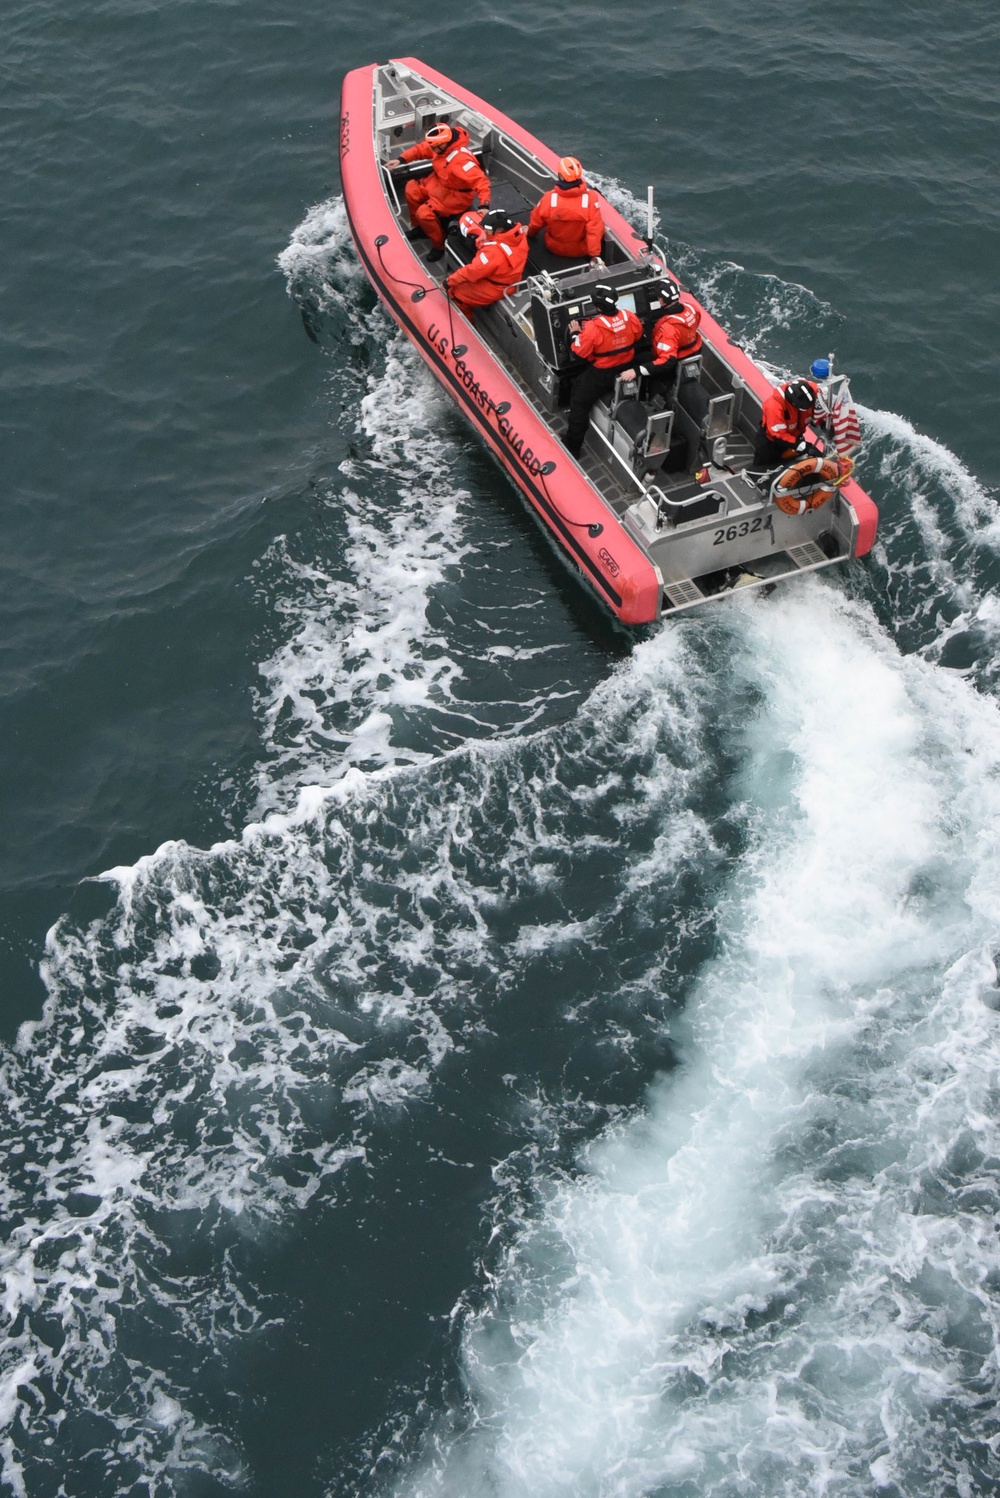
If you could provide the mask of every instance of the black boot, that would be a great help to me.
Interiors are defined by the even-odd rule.
[[[409,228],[406,232],[406,237],[408,241],[416,241],[426,237],[425,231],[418,224]]]
[[[434,262],[438,261],[444,257],[445,251],[443,247],[433,247],[428,253],[426,257],[427,262]]]

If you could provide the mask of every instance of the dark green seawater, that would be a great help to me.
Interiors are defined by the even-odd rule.
[[[7,2],[2,37],[2,655],[0,1488],[21,1498],[430,1498],[974,1498],[1000,1483],[1000,818],[997,185],[999,15],[987,1],[629,5],[390,6]],[[506,481],[380,309],[353,256],[339,194],[336,145],[340,78],[350,67],[410,53],[462,81],[592,173],[634,215],[652,181],[671,260],[720,320],[776,375],[833,350],[852,377],[865,437],[859,475],[883,516],[873,556],[842,571],[628,636],[562,566]]]

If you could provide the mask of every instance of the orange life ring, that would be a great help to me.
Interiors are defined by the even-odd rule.
[[[842,455],[832,457],[820,456],[803,458],[787,468],[776,477],[771,487],[770,496],[778,508],[788,515],[800,515],[825,504],[850,476],[854,468],[853,460]]]

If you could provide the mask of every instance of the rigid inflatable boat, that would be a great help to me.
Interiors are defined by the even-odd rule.
[[[622,621],[636,626],[745,587],[774,583],[870,551],[878,516],[873,502],[842,469],[825,502],[788,503],[800,475],[762,474],[753,468],[754,439],[771,382],[701,307],[701,353],[679,365],[677,388],[669,401],[643,399],[644,387],[617,388],[594,406],[581,457],[573,458],[562,442],[573,369],[570,323],[588,317],[590,290],[599,283],[614,285],[620,305],[639,315],[647,340],[657,319],[666,267],[650,236],[643,237],[598,193],[606,230],[600,260],[558,258],[533,239],[523,280],[470,321],[445,293],[444,277],[475,251],[456,222],[448,223],[445,258],[428,263],[429,240],[408,238],[410,223],[402,187],[408,175],[430,168],[426,161],[388,168],[436,122],[462,126],[491,183],[492,203],[526,225],[532,208],[553,184],[559,157],[491,106],[414,58],[352,70],[342,84],[340,159],[345,204],[358,256],[384,304],[519,488],[562,552]]]

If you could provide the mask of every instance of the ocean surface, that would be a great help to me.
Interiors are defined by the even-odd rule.
[[[542,0],[441,9],[390,4],[7,0],[2,17],[0,721],[0,1492],[28,1498],[970,1498],[1000,1486],[1000,479],[997,137],[1000,19],[994,0],[558,5]],[[882,511],[874,554],[839,571],[627,634],[562,565],[508,482],[377,304],[350,247],[335,160],[340,79],[350,67],[411,53],[463,82],[585,167],[634,216],[653,182],[669,259],[720,319],[776,377],[832,351],[851,376],[865,434],[858,475]]]

